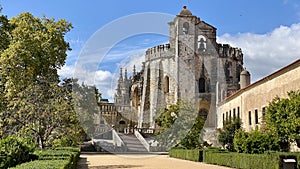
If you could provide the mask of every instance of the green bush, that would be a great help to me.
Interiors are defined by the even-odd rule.
[[[77,144],[77,142],[73,140],[76,140],[72,138],[69,136],[65,136],[67,137],[63,137],[59,139],[55,139],[53,142],[53,147],[63,147],[72,146],[76,146]]]
[[[265,152],[265,151],[269,151],[271,150],[275,151],[280,149],[278,142],[275,137],[272,137],[271,135],[258,130],[258,129],[252,132],[246,132],[240,129],[240,130],[237,131],[234,137],[234,147],[236,151],[240,153],[257,154],[261,154]]]
[[[15,136],[9,136],[4,139],[0,140],[0,168],[6,168],[15,166],[18,164],[29,161],[31,157],[30,153],[34,151],[35,145],[30,140],[23,138],[22,138]]]
[[[175,158],[183,159],[193,161],[200,162],[198,161],[202,162],[203,158],[203,151],[200,149],[194,149],[190,150],[184,149],[174,149],[176,148],[169,150],[169,156]]]
[[[11,169],[69,169],[65,166],[68,166],[69,162],[68,160],[36,160],[38,161],[27,162],[29,163],[24,163],[20,165],[16,166],[18,167],[10,168]]]
[[[219,130],[219,134],[218,139],[222,146],[230,151],[234,151],[234,136],[237,130],[239,130],[241,127],[241,123],[239,118],[236,118],[232,120],[231,119],[227,121],[224,122],[223,129]]]
[[[298,153],[282,153],[278,152],[261,154],[250,154],[238,153],[222,151],[214,150],[204,150],[203,153],[203,162],[211,164],[226,166],[234,168],[247,169],[278,169],[282,167],[282,160],[280,159],[287,158],[292,158],[296,157],[298,162],[298,168],[300,167],[299,162],[300,158],[300,154]]]
[[[80,150],[79,148],[65,147],[57,147],[59,148],[51,149],[40,149],[35,151],[34,154],[38,156],[38,160],[69,160],[69,167],[67,168],[76,168],[76,165],[79,159],[80,154]]]
[[[38,158],[38,160],[27,163],[24,163],[14,168],[15,169],[21,169],[25,168],[36,169],[75,169],[77,165],[77,163],[79,159],[80,154],[80,150],[79,148],[67,147],[58,147],[60,148],[48,149],[39,149],[34,152],[34,153]]]

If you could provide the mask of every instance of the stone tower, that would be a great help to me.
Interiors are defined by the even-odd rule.
[[[240,89],[240,74],[243,69],[243,55],[241,49],[231,47],[227,44],[223,45],[216,42],[216,28],[201,20],[184,6],[178,15],[169,23],[169,43],[150,48],[146,51],[145,60],[142,71],[134,74],[128,90],[130,93],[130,104],[137,116],[138,124],[138,128],[144,128],[155,129],[155,117],[160,110],[166,109],[171,105],[177,103],[179,99],[186,100],[192,103],[197,112],[206,119],[205,127],[214,130],[216,126],[216,104],[221,101],[232,93]],[[116,96],[121,96],[117,93],[120,92],[118,87]],[[120,98],[115,101],[123,100]]]

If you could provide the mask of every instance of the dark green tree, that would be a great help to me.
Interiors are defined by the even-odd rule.
[[[234,148],[237,152],[241,153],[256,154],[261,154],[267,151],[279,151],[279,147],[277,138],[274,137],[268,133],[266,132],[262,132],[257,127],[254,131],[250,132],[246,132],[241,129],[240,129],[235,133],[234,138]]]
[[[296,141],[297,143],[299,142],[300,134],[300,90],[296,91],[293,91],[288,93],[288,98],[281,98],[277,97],[271,102],[267,108],[266,115],[266,130],[271,133],[274,137],[278,138],[279,144],[282,152],[283,151],[289,151],[290,143]],[[298,147],[300,146],[298,143]]]
[[[94,118],[96,113],[99,113],[100,109],[98,104],[101,97],[101,95],[98,90],[95,86],[90,86],[83,83],[80,85],[76,83],[74,83],[73,90],[73,95],[75,103],[75,109],[81,125],[89,137],[93,137],[95,133],[95,127]]]
[[[219,130],[219,134],[218,139],[222,146],[226,148],[230,151],[234,151],[234,136],[237,130],[241,128],[241,126],[240,119],[237,118],[229,121],[225,121],[223,127],[223,129]]]
[[[200,136],[202,129],[204,125],[204,121],[203,117],[198,114],[193,107],[192,104],[185,101],[180,101],[176,104],[171,106],[163,111],[155,120],[157,125],[161,127],[162,130],[158,134],[157,139],[159,143],[168,148],[177,147],[181,147],[189,149],[201,147],[200,140]]]

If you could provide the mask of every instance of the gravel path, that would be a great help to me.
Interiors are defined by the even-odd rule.
[[[230,169],[226,167],[211,165],[202,163],[183,160],[171,158],[167,155],[115,155],[107,154],[109,155],[103,154],[99,155],[99,154],[95,155],[91,154],[82,154],[77,168],[80,169]]]

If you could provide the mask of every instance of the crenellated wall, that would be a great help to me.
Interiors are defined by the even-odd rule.
[[[170,44],[162,44],[164,45],[160,45],[150,48],[146,51],[145,60],[146,62],[149,61],[166,57],[170,57],[174,55],[173,51],[175,50],[170,47]]]
[[[243,61],[243,54],[241,49],[239,48],[232,47],[228,44],[218,44],[218,52],[220,57],[225,57],[235,59],[233,60]]]

